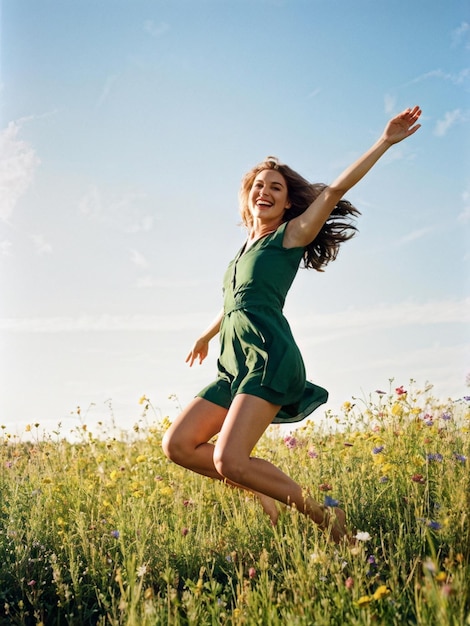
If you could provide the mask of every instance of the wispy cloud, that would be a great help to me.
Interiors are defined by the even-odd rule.
[[[462,44],[466,49],[470,49],[470,24],[464,21],[451,33],[452,47],[458,47]]]
[[[131,256],[131,262],[135,265],[140,268],[147,268],[149,264],[148,263],[148,262],[143,255],[139,252],[135,250],[130,250]]]
[[[315,334],[309,333],[313,343],[319,343],[375,330],[383,331],[417,325],[452,324],[465,324],[470,322],[470,298],[460,300],[454,299],[436,300],[422,303],[406,301],[394,304],[362,309],[350,309],[327,315],[292,316],[292,324],[296,330],[315,330]]]
[[[100,94],[96,103],[96,108],[100,108],[106,101],[111,93],[112,89],[118,78],[118,74],[114,74],[107,77]]]
[[[7,221],[11,216],[19,200],[29,188],[33,180],[35,171],[40,162],[33,147],[27,142],[19,138],[23,120],[10,122],[0,135],[0,219]]]
[[[78,210],[82,215],[95,222],[101,223],[126,233],[149,232],[154,226],[154,216],[146,212],[146,208],[142,205],[147,197],[145,193],[133,191],[114,192],[106,196],[95,186],[91,186],[78,202]]]
[[[34,234],[29,236],[34,246],[36,253],[40,255],[48,254],[52,253],[52,246],[45,238],[42,234]]]
[[[395,112],[396,106],[396,97],[389,94],[385,94],[384,99],[384,108],[386,115],[391,115]]]
[[[295,327],[327,331],[314,334],[318,341],[322,341],[329,330],[334,334],[367,331],[374,329],[396,328],[418,324],[424,325],[443,324],[465,324],[470,322],[470,298],[435,300],[422,303],[406,301],[394,304],[361,309],[349,309],[335,313],[319,315],[311,314],[292,317]],[[15,332],[48,333],[66,332],[149,331],[178,331],[202,328],[207,322],[207,313],[203,312],[199,314],[192,312],[173,315],[110,315],[106,314],[93,316],[30,318],[0,318],[0,330]]]
[[[423,227],[423,228],[412,231],[408,233],[399,239],[397,243],[399,245],[410,243],[422,238],[433,231],[435,229],[432,227]]]
[[[163,331],[168,332],[202,328],[207,322],[206,315],[191,313],[176,315],[110,315],[106,314],[91,316],[86,315],[74,317],[63,316],[59,317],[7,318],[0,319],[0,330],[4,331],[34,333],[88,332],[112,332],[121,331],[125,332],[156,331]]]
[[[321,93],[322,89],[319,87],[315,89],[307,95],[307,99],[311,99],[314,98]]]
[[[153,20],[149,19],[144,22],[144,31],[153,37],[158,38],[168,32],[170,28],[169,24],[163,21],[156,23]]]
[[[455,109],[445,113],[443,118],[437,121],[434,128],[434,134],[439,137],[445,136],[451,127],[458,123],[465,121],[465,116],[460,109]]]
[[[430,79],[435,78],[453,83],[455,85],[459,85],[463,84],[466,80],[470,78],[470,68],[465,68],[456,73],[446,72],[440,69],[432,70],[428,72],[424,73],[420,75],[408,82],[402,86],[407,86],[421,82]]]
[[[8,240],[4,240],[0,242],[0,256],[10,256],[11,254],[10,249],[11,251],[12,243]]]
[[[462,202],[463,206],[457,218],[459,222],[466,223],[470,221],[470,191],[464,191],[462,194]]]

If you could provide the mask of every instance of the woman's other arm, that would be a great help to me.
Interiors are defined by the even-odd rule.
[[[201,364],[208,354],[210,340],[219,332],[222,319],[224,314],[222,309],[217,316],[209,326],[196,341],[193,346],[186,359],[187,364],[188,362],[191,367],[196,359]]]

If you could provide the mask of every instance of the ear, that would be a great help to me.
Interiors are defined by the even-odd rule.
[[[287,201],[285,208],[285,210],[286,210],[290,209],[292,205],[290,201]]]

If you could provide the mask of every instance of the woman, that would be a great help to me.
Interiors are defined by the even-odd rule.
[[[365,175],[390,147],[415,133],[419,127],[420,107],[404,111],[390,120],[378,141],[330,185],[311,185],[290,168],[269,157],[245,176],[240,193],[240,207],[243,221],[248,230],[246,243],[228,267],[224,280],[224,308],[195,343],[186,359],[190,366],[197,360],[201,363],[207,357],[210,340],[220,332],[221,349],[216,380],[202,391],[177,418],[165,434],[162,445],[167,458],[193,471],[252,492],[258,496],[273,525],[279,516],[275,501],[294,506],[309,517],[338,544],[347,536],[344,512],[338,508],[332,510],[315,501],[305,489],[268,461],[250,456],[255,445],[272,422],[291,422],[301,420],[327,399],[327,391],[306,381],[303,361],[282,312],[284,301],[302,258],[305,266],[319,270],[336,257],[340,243],[353,236],[355,228],[346,218],[359,212],[341,197]],[[218,433],[216,444],[208,442]]]

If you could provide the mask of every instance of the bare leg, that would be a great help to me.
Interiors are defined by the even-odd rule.
[[[314,500],[304,489],[279,469],[268,461],[250,456],[252,450],[261,436],[272,421],[279,407],[257,397],[245,394],[241,394],[235,397],[222,426],[214,451],[214,466],[219,473],[235,483],[256,492],[261,493],[287,505],[294,505],[301,512],[307,515],[324,530],[328,529],[333,540],[338,543],[346,536],[345,515],[341,509],[337,509],[333,512]]]
[[[216,469],[214,463],[214,445],[207,442],[213,437],[219,433],[227,414],[227,410],[201,398],[195,398],[170,426],[163,437],[162,446],[166,456],[176,463],[195,472],[211,478],[223,481],[230,485],[251,492],[258,498],[263,509],[270,519],[272,524],[275,525],[279,516],[279,512],[274,499],[266,495],[257,492],[242,485],[239,485],[223,476]]]

